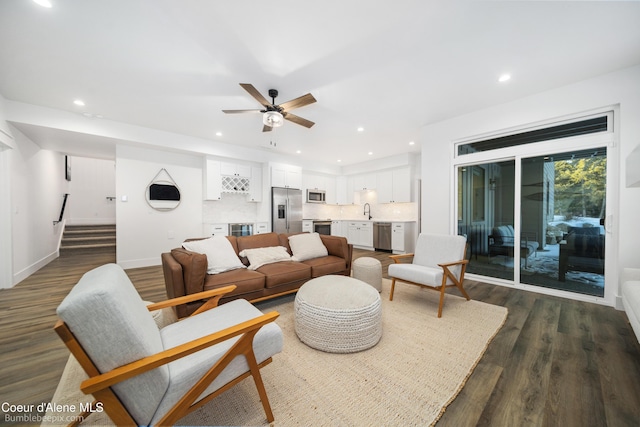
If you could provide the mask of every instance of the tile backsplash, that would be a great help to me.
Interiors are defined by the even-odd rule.
[[[368,219],[364,212],[364,203],[370,203],[372,220],[391,221],[416,221],[418,216],[417,209],[417,203],[399,203],[377,204],[374,192],[372,196],[362,193],[360,199],[360,203],[347,205],[303,203],[303,219],[326,219],[347,220]],[[258,203],[246,202],[246,195],[229,193],[223,193],[221,200],[217,201],[203,201],[203,223],[252,223],[258,221]],[[271,218],[261,219],[269,221]],[[270,203],[269,200],[261,203]]]
[[[303,209],[303,218],[308,219],[330,219],[345,220],[368,219],[368,215],[364,215],[364,204],[369,203],[371,208],[370,212],[372,220],[391,221],[416,221],[418,217],[418,212],[417,203],[391,203],[377,204],[376,192],[360,192],[360,203],[346,205],[304,204]]]
[[[221,199],[217,201],[203,201],[203,223],[252,223],[257,221],[257,204],[252,202],[246,202],[247,196],[243,194],[223,193]]]
[[[373,221],[379,220],[384,221],[417,221],[417,203],[396,203],[380,204],[370,203],[371,208],[370,212]],[[339,209],[338,215],[331,219],[368,219],[368,216],[364,214],[364,203],[353,205],[345,205],[337,206]]]

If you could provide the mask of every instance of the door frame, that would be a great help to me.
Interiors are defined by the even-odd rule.
[[[607,167],[606,184],[607,188],[605,220],[605,279],[604,298],[520,283],[520,268],[514,268],[514,282],[490,277],[470,274],[470,278],[489,283],[508,286],[571,299],[598,303],[603,305],[616,306],[618,275],[617,261],[618,249],[616,243],[618,241],[619,231],[616,226],[619,203],[619,178],[617,174],[620,169],[620,157],[616,131],[619,127],[619,113],[617,107],[607,107],[560,120],[557,119],[500,132],[460,140],[453,143],[451,166],[451,210],[453,218],[450,232],[457,235],[458,215],[458,167],[470,167],[476,165],[511,160],[515,160],[514,229],[514,247],[520,247],[521,214],[521,199],[522,159],[533,157],[601,147],[607,147]],[[457,155],[457,145],[526,131],[536,128],[555,125],[562,121],[571,121],[582,120],[590,116],[601,115],[605,112],[609,117],[609,131],[582,136],[578,136],[539,142],[523,145],[461,155]],[[520,251],[514,251],[514,266],[520,265]]]

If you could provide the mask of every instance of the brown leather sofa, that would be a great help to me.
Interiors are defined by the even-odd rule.
[[[313,278],[331,274],[350,275],[353,248],[344,237],[320,235],[322,241],[328,251],[328,256],[308,260],[300,262],[292,261],[278,262],[265,265],[254,271],[247,269],[237,269],[213,275],[206,274],[207,266],[207,259],[205,255],[189,251],[183,248],[177,248],[168,253],[161,254],[166,289],[168,298],[175,298],[232,284],[237,286],[232,293],[226,294],[221,303],[240,298],[255,302],[295,292],[307,281]],[[248,266],[248,260],[238,255],[242,250],[247,249],[276,246],[284,246],[292,254],[288,239],[291,234],[266,233],[249,236],[236,237],[232,236],[227,237],[241,261]],[[194,302],[175,307],[178,317],[188,316],[200,306],[203,302]]]

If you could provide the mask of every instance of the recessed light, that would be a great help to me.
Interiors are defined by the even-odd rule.
[[[337,162],[341,162],[341,159],[338,159]]]
[[[35,3],[43,7],[47,8],[51,8],[52,6],[51,2],[48,0],[33,0]]]
[[[357,130],[359,132],[363,132],[364,130],[364,128],[362,127],[358,127]]]
[[[504,74],[500,76],[498,80],[500,82],[505,82],[511,79],[511,75],[509,74]]]
[[[85,106],[85,105],[84,101],[83,101],[79,99],[76,99],[72,102],[77,106]]]
[[[296,153],[299,154],[301,153],[301,150],[297,150]]]
[[[409,144],[410,145],[415,145],[415,142],[414,141],[410,141]]]
[[[372,155],[374,153],[370,151],[369,153],[368,151],[368,155]]]
[[[216,132],[215,135],[219,137],[222,136],[222,132]]]

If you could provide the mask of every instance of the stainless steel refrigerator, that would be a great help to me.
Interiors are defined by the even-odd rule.
[[[302,191],[298,189],[293,189],[276,187],[272,187],[272,231],[278,233],[298,233],[302,232]]]

